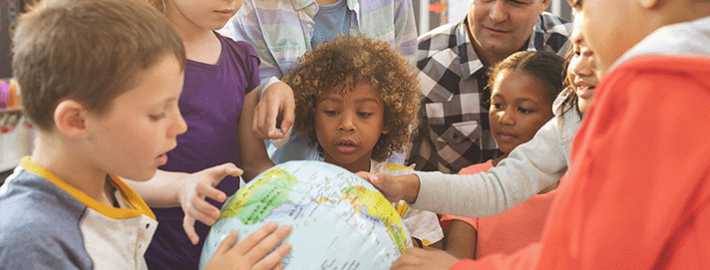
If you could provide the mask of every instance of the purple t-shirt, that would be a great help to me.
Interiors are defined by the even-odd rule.
[[[179,107],[188,127],[187,132],[177,136],[177,148],[167,153],[169,163],[159,168],[166,171],[194,173],[210,167],[229,162],[239,165],[238,123],[242,110],[245,94],[256,88],[260,83],[258,66],[260,61],[257,54],[250,45],[244,42],[237,42],[215,33],[221,41],[222,49],[220,57],[216,65],[187,60],[183,90],[179,100]],[[182,226],[184,215],[182,208],[171,208],[153,209],[159,224],[152,241],[145,255],[149,269],[197,269],[201,252],[209,227],[198,221],[195,225],[195,229],[201,240],[197,245],[192,245]],[[239,186],[238,177],[227,176],[217,187],[229,196],[235,193]],[[221,209],[222,205],[210,200],[212,204]]]

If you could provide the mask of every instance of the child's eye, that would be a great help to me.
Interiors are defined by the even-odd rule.
[[[366,118],[372,115],[374,113],[364,112],[358,112],[358,116],[363,117],[361,118]]]
[[[329,116],[332,116],[337,115],[337,111],[331,110],[325,110],[324,113]]]
[[[518,109],[521,113],[526,114],[532,112],[532,111],[522,107],[519,107]]]
[[[162,113],[158,114],[153,114],[149,115],[150,119],[154,121],[157,121],[165,117],[165,113]]]
[[[503,105],[499,103],[496,103],[492,102],[491,105],[492,108],[498,109],[502,109],[503,107]]]

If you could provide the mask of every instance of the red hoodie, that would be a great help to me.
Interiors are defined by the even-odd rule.
[[[493,255],[477,261],[465,260],[459,262],[450,269],[710,269],[710,57],[689,57],[652,55],[632,58],[611,71],[597,89],[595,103],[588,112],[574,142],[570,168],[561,184],[540,243],[533,244],[511,256]]]

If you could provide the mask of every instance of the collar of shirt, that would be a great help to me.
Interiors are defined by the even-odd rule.
[[[458,51],[457,53],[460,58],[460,63],[462,75],[462,79],[466,79],[475,73],[480,69],[485,67],[477,55],[474,49],[469,35],[467,30],[467,26],[468,16],[460,22],[458,24],[455,31],[457,44],[456,47]]]

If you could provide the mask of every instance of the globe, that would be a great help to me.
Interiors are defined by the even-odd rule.
[[[410,235],[397,212],[388,200],[368,182],[356,175],[338,166],[318,161],[290,161],[276,166],[260,174],[227,200],[223,206],[220,217],[216,220],[207,237],[203,249],[200,262],[200,269],[204,268],[220,244],[229,234],[231,230],[237,230],[239,242],[262,226],[273,221],[280,225],[289,225],[292,229],[291,233],[284,241],[292,245],[292,251],[281,261],[287,269],[388,269],[407,247],[412,245]]]

